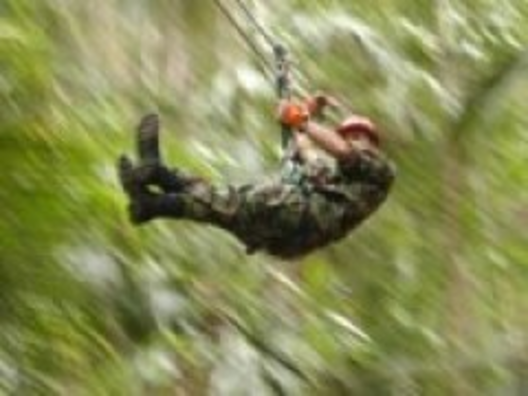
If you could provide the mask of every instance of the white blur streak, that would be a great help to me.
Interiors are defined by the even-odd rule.
[[[248,65],[243,64],[236,68],[236,74],[238,82],[242,88],[249,92],[254,93],[258,93],[266,96],[269,91],[269,82],[265,78],[263,74],[255,69]]]
[[[325,316],[333,322],[342,328],[346,330],[365,341],[372,342],[371,338],[362,330],[357,326],[349,319],[333,311],[329,310],[325,312]]]
[[[371,342],[372,340],[363,330],[356,325],[348,318],[330,309],[324,309],[322,315],[338,326],[364,341]],[[312,297],[302,289],[299,285],[294,282],[286,275],[282,272],[269,267],[268,271],[269,275],[275,279],[279,283],[295,294],[308,301],[314,302]]]

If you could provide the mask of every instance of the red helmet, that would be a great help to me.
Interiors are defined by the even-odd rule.
[[[350,136],[363,134],[365,136],[374,144],[379,147],[380,142],[380,138],[376,127],[374,123],[368,118],[361,116],[354,115],[347,118],[340,124],[336,127],[336,132],[345,138]]]

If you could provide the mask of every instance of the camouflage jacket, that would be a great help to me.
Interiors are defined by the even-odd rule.
[[[290,168],[282,176],[282,181],[261,185],[241,187],[238,191],[238,204],[232,230],[246,245],[249,251],[264,250],[273,255],[288,258],[303,255],[314,249],[324,246],[345,236],[380,206],[387,196],[394,178],[394,168],[384,156],[367,152],[362,152],[349,161],[343,161],[332,167],[318,164],[309,167],[286,164]]]

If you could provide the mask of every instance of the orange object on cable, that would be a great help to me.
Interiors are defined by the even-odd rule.
[[[346,119],[336,128],[336,132],[342,136],[346,138],[350,136],[358,135],[362,135],[366,136],[369,140],[377,146],[381,145],[380,144],[380,137],[375,124],[368,118],[366,117],[354,115]]]
[[[302,127],[309,119],[309,111],[305,105],[293,103],[289,102],[282,106],[280,113],[280,121],[285,125],[289,127],[297,129]]]

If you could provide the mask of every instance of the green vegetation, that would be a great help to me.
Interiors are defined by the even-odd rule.
[[[312,88],[334,92],[358,111],[377,119],[386,136],[386,149],[399,168],[394,192],[380,212],[344,241],[295,263],[277,262],[265,256],[246,256],[234,239],[217,230],[187,223],[163,222],[137,229],[127,222],[125,198],[117,185],[114,164],[119,153],[132,150],[132,131],[142,114],[159,110],[164,123],[164,149],[171,162],[219,181],[255,181],[278,169],[280,132],[274,119],[274,92],[255,57],[211,1],[4,0],[0,6],[0,263],[0,387],[2,394],[33,395],[516,395],[526,394],[528,302],[528,174],[527,167],[528,2],[509,0],[375,0],[294,0],[246,1],[262,20],[290,49]],[[250,34],[254,32],[232,1],[225,0]]]

